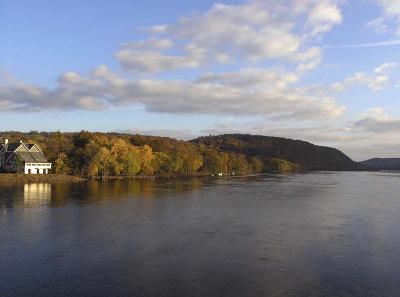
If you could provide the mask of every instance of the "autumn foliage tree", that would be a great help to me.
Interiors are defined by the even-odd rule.
[[[63,152],[62,152],[58,154],[57,158],[54,162],[54,170],[56,174],[63,174],[67,175],[71,173],[71,168],[70,168],[67,154]]]
[[[44,132],[33,131],[28,133],[14,132],[7,132],[3,135],[11,140],[37,143],[43,149],[45,156],[54,164],[53,172],[57,174],[70,174],[88,177],[123,176],[186,176],[223,173],[242,173],[261,172],[265,170],[264,159],[254,156],[249,156],[245,154],[222,149],[216,146],[207,144],[177,140],[173,138],[112,133],[94,133],[83,131],[78,133]],[[239,146],[240,142],[230,137],[230,144]],[[291,166],[281,166],[286,171]]]

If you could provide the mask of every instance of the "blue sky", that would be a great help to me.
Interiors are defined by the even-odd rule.
[[[358,161],[372,156],[397,157],[400,145],[400,74],[400,0],[369,0],[355,1],[333,0],[294,0],[276,1],[268,0],[230,1],[88,1],[0,1],[0,130],[76,131],[84,129],[94,131],[126,131],[190,138],[205,134],[246,133],[289,137],[337,147]]]

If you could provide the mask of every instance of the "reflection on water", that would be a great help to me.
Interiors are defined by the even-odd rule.
[[[0,188],[0,297],[29,296],[188,296],[234,296],[359,297],[400,297],[400,234],[397,229],[400,224],[400,173],[322,173],[219,178],[200,178],[148,180],[117,180],[71,184],[45,185],[41,184]]]
[[[12,208],[24,206],[27,207],[39,207],[43,205],[49,205],[53,207],[63,206],[69,202],[76,203],[89,203],[97,201],[117,201],[128,198],[137,197],[148,199],[161,196],[175,195],[200,189],[210,183],[215,181],[199,178],[184,178],[180,179],[161,179],[157,180],[143,179],[133,179],[127,180],[121,179],[101,181],[90,181],[83,183],[65,183],[51,185],[42,183],[36,184],[29,184],[6,187],[0,187],[0,208]]]
[[[50,184],[40,183],[36,183],[32,184],[25,184],[23,194],[24,192],[24,206],[27,207],[35,207],[49,204],[51,200],[51,186]]]

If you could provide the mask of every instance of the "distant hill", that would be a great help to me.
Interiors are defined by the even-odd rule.
[[[315,145],[311,143],[303,141],[275,137],[251,135],[233,134],[228,135],[202,137],[192,140],[193,143],[200,143],[225,151],[243,154],[250,157],[257,157],[267,164],[273,160],[284,160],[296,165],[300,170],[319,171],[343,171],[362,170],[366,168],[363,165],[356,162],[337,149]]]
[[[372,169],[383,170],[400,170],[400,158],[374,158],[364,161],[360,162],[360,164],[361,164],[368,167]]]

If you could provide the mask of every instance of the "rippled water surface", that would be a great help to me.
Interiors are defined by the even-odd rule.
[[[326,297],[359,296],[400,297],[400,173],[313,173],[282,176],[261,176],[226,178],[204,178],[165,180],[127,180],[57,185],[37,184],[0,188],[0,297],[29,296],[186,296],[241,296],[321,296]]]

